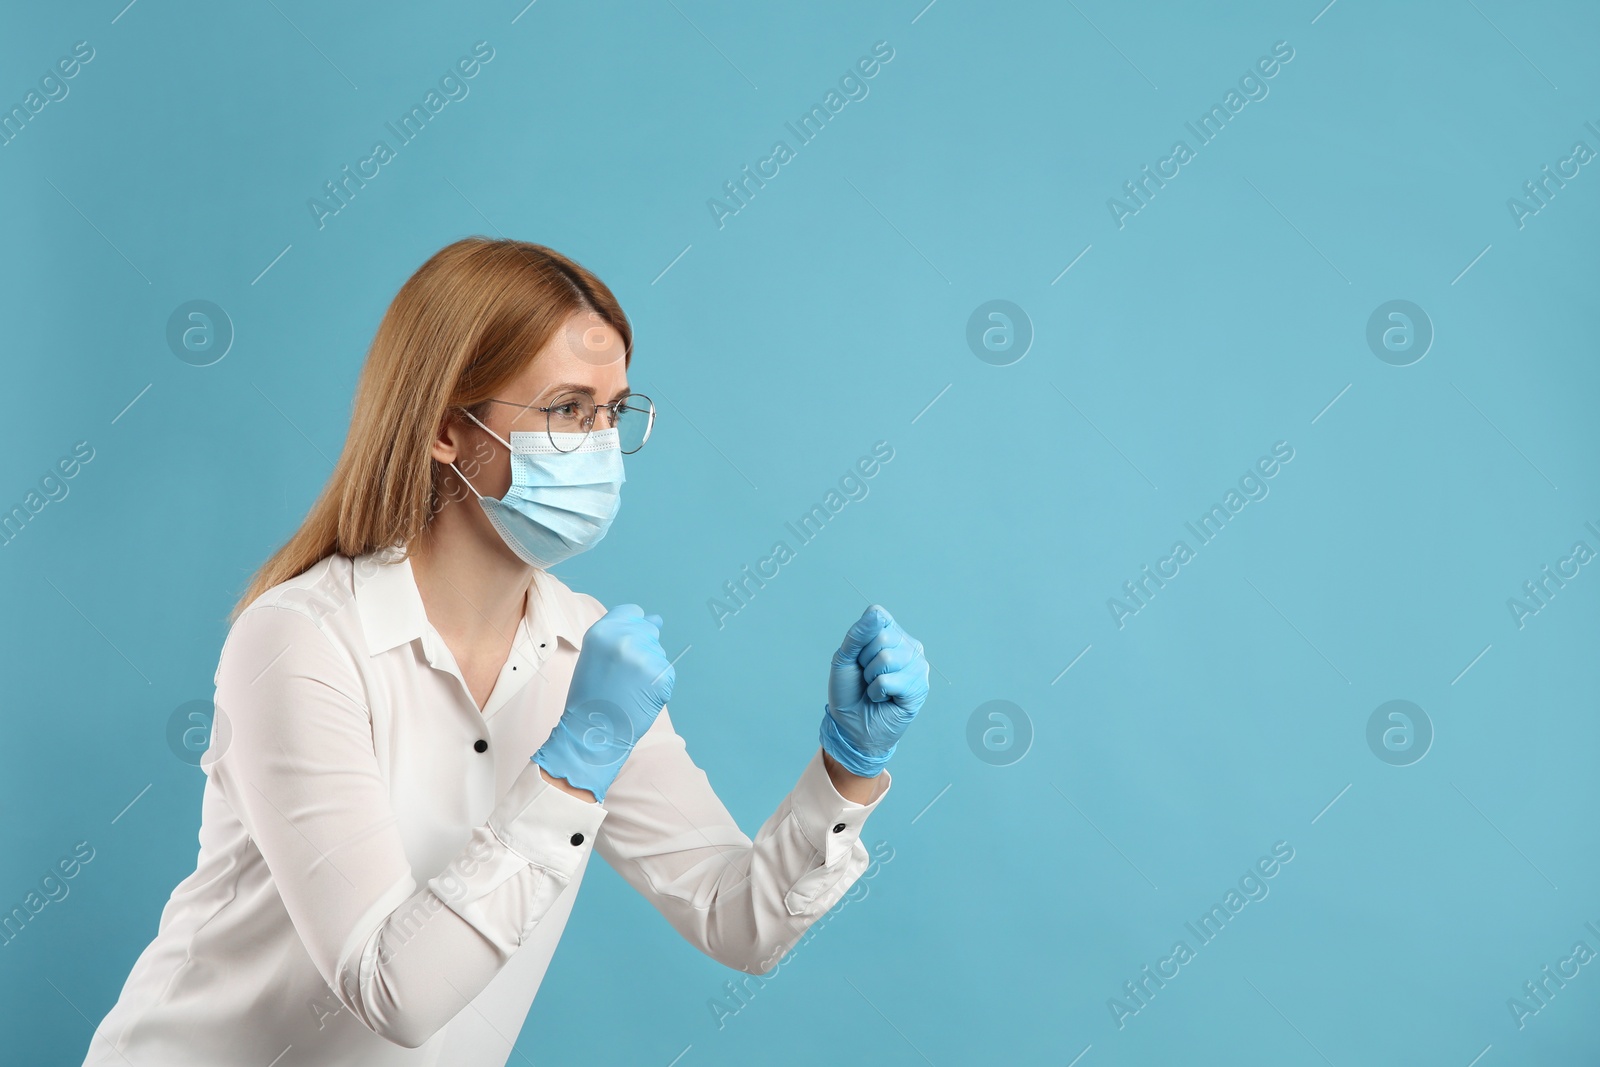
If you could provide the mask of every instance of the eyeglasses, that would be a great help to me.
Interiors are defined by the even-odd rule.
[[[561,395],[545,406],[524,405],[491,398],[490,402],[515,407],[519,412],[513,416],[512,431],[523,432],[543,430],[558,451],[571,452],[582,446],[591,430],[595,427],[597,415],[604,413],[604,429],[617,428],[622,453],[633,454],[640,450],[650,436],[656,413],[653,401],[643,394],[632,393],[608,404],[596,405],[593,398],[585,393],[572,392]],[[583,436],[558,438],[559,434]]]

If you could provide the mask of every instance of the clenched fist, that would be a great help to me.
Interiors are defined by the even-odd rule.
[[[871,605],[850,628],[833,658],[828,685],[828,701],[818,736],[824,751],[851,773],[864,777],[874,777],[890,759],[899,740],[918,712],[929,692],[929,668],[921,642],[913,638],[879,605]]]
[[[622,604],[611,609],[585,632],[562,715],[547,741],[531,758],[552,776],[592,792],[600,802],[638,739],[647,731],[670,698],[676,674],[659,641],[661,616],[644,614],[637,604]]]

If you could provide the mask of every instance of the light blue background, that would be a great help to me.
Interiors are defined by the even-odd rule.
[[[228,610],[249,575],[301,520],[342,445],[356,376],[381,313],[403,280],[438,246],[479,231],[539,241],[575,256],[611,284],[637,327],[632,383],[664,409],[655,440],[629,466],[624,508],[605,544],[556,571],[573,587],[661,612],[679,676],[673,719],[729,807],[753,835],[812,753],[831,649],[868,599],[883,602],[925,644],[936,670],[932,695],[893,763],[894,791],[863,834],[895,857],[720,1031],[707,1004],[735,974],[695,952],[603,863],[595,864],[518,1047],[534,1063],[1004,1063],[1581,1064],[1600,1058],[1600,966],[1588,966],[1519,1031],[1505,1002],[1600,923],[1594,775],[1600,571],[1589,565],[1520,630],[1505,602],[1600,523],[1595,404],[1600,171],[1589,165],[1519,230],[1505,203],[1600,123],[1596,9],[1576,2],[1109,4],[577,2],[323,5],[291,0],[235,5],[9,5],[0,19],[0,101],[9,106],[80,39],[97,55],[0,155],[0,308],[6,342],[0,506],[9,509],[80,439],[96,456],[0,555],[6,756],[0,798],[0,910],[11,909],[78,840],[96,857],[0,954],[7,1062],[75,1065],[195,853],[202,774],[169,751],[165,725],[178,705],[208,696]],[[305,203],[482,39],[496,58],[320,231]],[[748,606],[718,629],[706,604],[881,439],[895,458]],[[1106,1004],[1279,840],[1295,859],[1122,1030]],[[1105,605],[1280,440],[1295,458],[1121,630]],[[720,230],[705,205],[881,39],[895,58]],[[1281,39],[1295,58],[1120,230],[1106,204]],[[175,359],[163,336],[172,309],[197,297],[223,306],[238,334],[226,359],[201,369]],[[1392,298],[1424,307],[1437,336],[1420,363],[1391,367],[1366,346],[1367,317]],[[1437,735],[1420,763],[1388,766],[1366,745],[1368,715],[1397,697],[1425,708]],[[967,317],[991,298],[1022,306],[1037,336],[1020,363],[993,367],[966,346]],[[967,746],[968,716],[994,698],[1024,708],[1036,737],[1019,763],[992,767]]]

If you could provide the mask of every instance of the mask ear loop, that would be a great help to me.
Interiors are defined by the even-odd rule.
[[[467,484],[470,490],[474,493],[477,498],[482,499],[482,494],[478,492],[468,479],[461,472],[452,460],[449,464],[465,484]]]
[[[477,424],[510,451],[515,452],[512,446],[478,419],[469,412],[462,412],[470,419]]]
[[[496,434],[488,427],[468,411],[463,411],[463,414],[477,424],[500,443],[512,451],[511,446]],[[452,461],[449,465],[481,501],[483,497],[472,484]]]

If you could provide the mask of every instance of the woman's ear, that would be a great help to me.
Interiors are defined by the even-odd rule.
[[[431,458],[442,464],[454,463],[462,453],[465,445],[463,420],[459,417],[457,409],[447,409],[440,423],[430,449]]]

